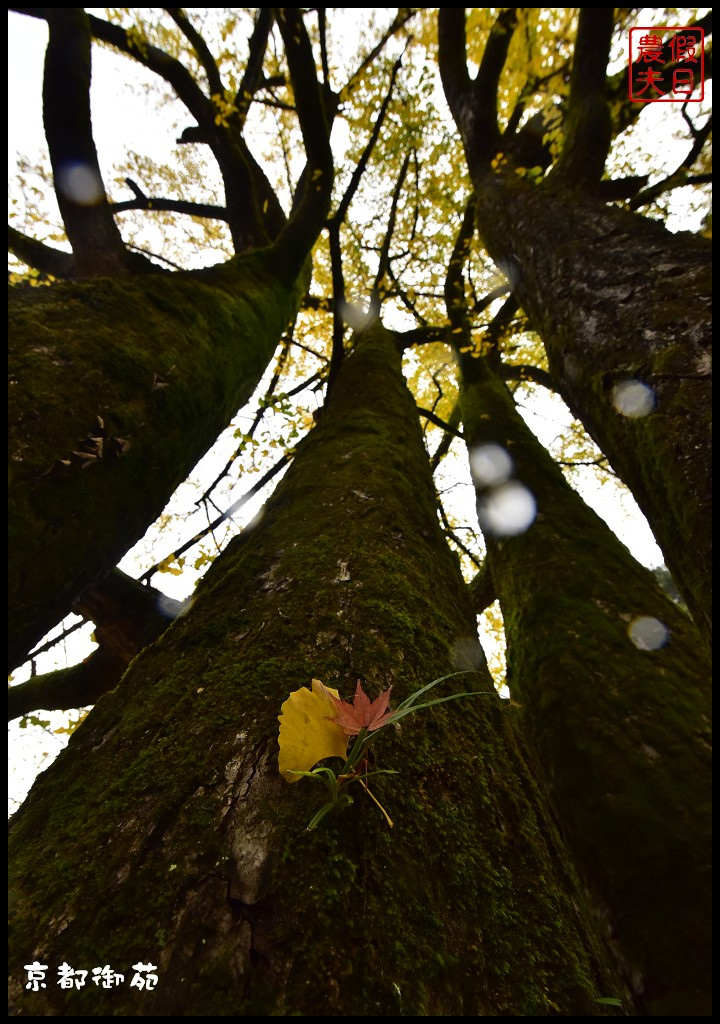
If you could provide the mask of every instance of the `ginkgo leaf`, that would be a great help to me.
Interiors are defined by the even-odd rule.
[[[375,701],[371,701],[362,688],[358,680],[354,700],[352,704],[342,701],[336,696],[331,699],[335,709],[333,719],[342,729],[347,736],[358,735],[362,730],[375,731],[391,721],[394,713],[387,711],[392,687],[381,694]]]
[[[312,679],[312,691],[305,687],[292,692],[281,708],[279,742],[280,748],[279,771],[288,782],[297,782],[302,776],[291,773],[310,770],[318,761],[334,756],[346,758],[347,737],[341,726],[330,720],[335,712],[333,698],[338,698],[338,691],[326,687],[318,680]]]

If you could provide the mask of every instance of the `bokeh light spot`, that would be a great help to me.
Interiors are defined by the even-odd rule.
[[[640,418],[649,414],[655,406],[655,396],[653,390],[647,385],[637,380],[626,380],[613,387],[612,400],[617,411],[628,418]]]
[[[470,450],[469,458],[472,477],[474,482],[477,487],[497,486],[506,482],[512,473],[513,465],[513,460],[506,450],[498,444],[490,443]]]
[[[483,530],[496,537],[515,536],[526,531],[534,521],[536,514],[536,501],[531,491],[523,484],[518,481],[510,481],[495,489],[478,503],[478,519]]]
[[[103,185],[95,171],[86,164],[82,163],[67,164],[59,173],[59,187],[66,197],[77,204],[83,206],[91,206],[99,203],[104,193]]]
[[[628,633],[633,644],[640,650],[658,650],[666,644],[669,635],[667,627],[657,618],[650,616],[638,616],[631,621],[628,628]]]

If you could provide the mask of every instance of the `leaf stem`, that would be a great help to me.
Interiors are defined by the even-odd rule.
[[[383,807],[377,799],[372,793],[363,779],[356,780],[360,783],[368,795],[378,807],[384,816],[390,828],[394,827],[391,819]]]

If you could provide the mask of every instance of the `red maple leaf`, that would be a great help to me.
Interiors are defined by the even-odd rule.
[[[372,702],[363,690],[360,681],[358,681],[355,696],[352,704],[343,701],[331,695],[336,711],[331,720],[338,724],[346,735],[351,736],[358,735],[362,730],[375,731],[389,722],[392,718],[394,713],[387,710],[390,698],[392,686]]]

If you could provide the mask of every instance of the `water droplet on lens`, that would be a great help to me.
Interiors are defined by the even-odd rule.
[[[513,460],[504,448],[497,444],[491,443],[475,448],[470,452],[469,457],[471,472],[475,485],[479,487],[495,486],[503,483],[509,479],[513,468]]]
[[[488,497],[481,499],[478,505],[478,516],[482,529],[495,537],[515,536],[525,532],[534,521],[536,514],[536,503],[532,492],[523,484],[517,481],[510,481],[493,491]]]
[[[645,384],[636,380],[628,380],[618,384],[613,388],[612,401],[617,411],[628,418],[640,418],[650,413],[655,405],[655,396],[653,390]]]
[[[100,201],[103,195],[103,186],[96,172],[86,164],[82,163],[64,165],[59,174],[59,187],[66,197],[79,205],[88,206],[94,205]]]
[[[641,650],[657,650],[663,647],[667,641],[669,633],[667,627],[657,618],[649,616],[638,616],[632,620],[628,628],[628,633],[631,640],[636,647]]]

